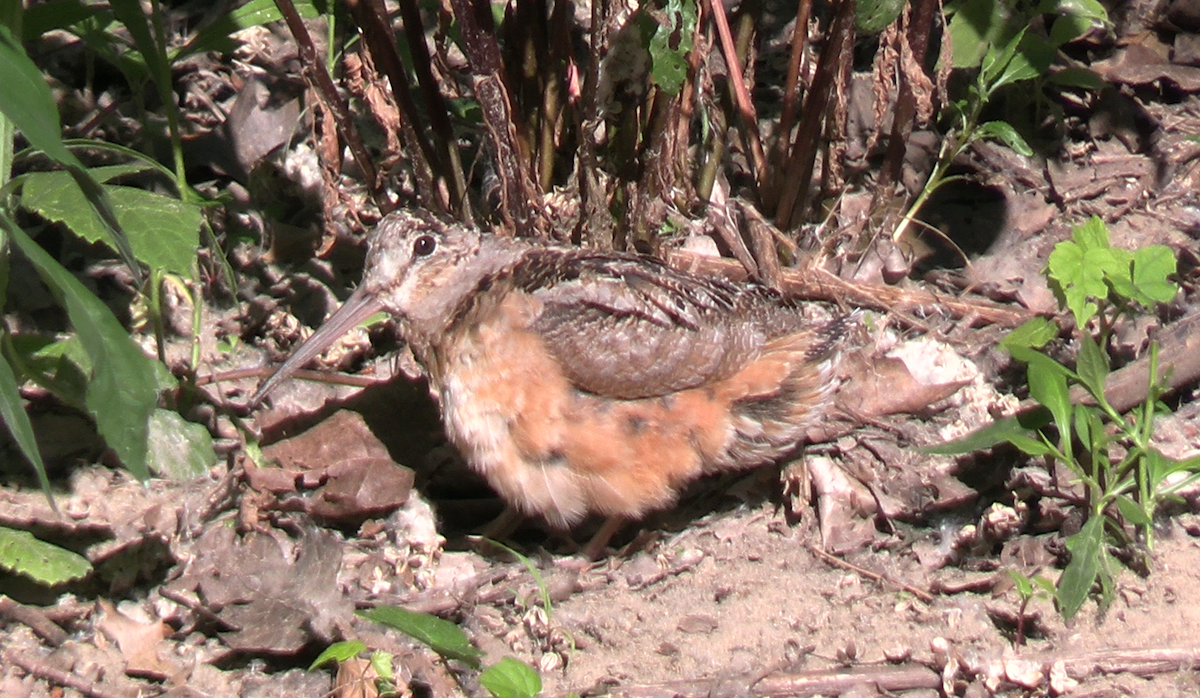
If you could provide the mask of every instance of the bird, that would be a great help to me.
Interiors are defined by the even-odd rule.
[[[684,486],[705,475],[766,465],[796,449],[807,427],[821,418],[830,400],[841,320],[808,320],[797,303],[762,285],[729,282],[676,270],[648,256],[546,244],[489,233],[414,207],[387,214],[369,234],[363,279],[344,304],[264,382],[250,401],[252,407],[362,320],[382,311],[391,316],[437,395],[447,438],[512,508],[566,530],[591,513],[609,517],[589,546],[592,556],[623,523],[671,506]]]

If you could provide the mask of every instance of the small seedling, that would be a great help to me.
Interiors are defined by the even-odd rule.
[[[1131,252],[1111,247],[1104,223],[1096,217],[1073,230],[1072,240],[1059,244],[1051,254],[1047,274],[1062,304],[1073,314],[1078,355],[1074,371],[1041,351],[1062,329],[1040,317],[1018,328],[1001,343],[1018,360],[1026,364],[1030,396],[1043,407],[1036,413],[1001,420],[963,439],[933,450],[942,453],[964,453],[1008,442],[1027,455],[1065,465],[1080,486],[1087,519],[1080,530],[1065,540],[1071,559],[1059,579],[1055,594],[1060,613],[1067,619],[1075,615],[1098,583],[1102,609],[1111,601],[1117,566],[1115,553],[1139,559],[1139,549],[1152,547],[1152,523],[1157,507],[1200,479],[1200,457],[1180,461],[1167,457],[1152,445],[1154,422],[1165,386],[1159,371],[1157,343],[1149,346],[1150,377],[1144,401],[1126,416],[1109,403],[1104,390],[1111,366],[1107,348],[1114,325],[1173,298],[1178,289],[1168,276],[1174,272],[1174,258],[1168,247],[1150,246]],[[1072,402],[1070,387],[1081,386],[1089,400]]]
[[[432,649],[445,660],[457,660],[475,670],[480,669],[483,654],[457,625],[435,616],[392,606],[381,606],[357,613],[362,617],[377,622],[406,634]],[[541,677],[534,668],[514,658],[506,657],[483,669],[479,676],[479,683],[496,698],[533,698],[541,692]],[[403,695],[395,683],[391,654],[375,651],[369,656],[376,677],[376,687],[382,695]],[[367,650],[366,645],[358,641],[348,641],[332,644],[310,665],[310,671],[330,661],[344,662]]]
[[[1059,46],[1083,35],[1095,26],[1108,26],[1109,22],[1105,8],[1093,0],[1066,3],[1048,0],[1033,7],[1027,16],[1017,14],[1018,5],[997,0],[960,0],[947,4],[948,28],[954,55],[944,58],[956,69],[977,69],[975,82],[968,87],[965,96],[950,103],[943,114],[949,128],[940,148],[937,161],[926,183],[893,233],[893,239],[899,241],[922,207],[939,188],[962,177],[947,174],[955,160],[977,141],[998,140],[1020,155],[1032,156],[1033,150],[1015,127],[1005,120],[981,121],[985,110],[1001,90],[1020,82],[1048,80],[1062,85],[1097,90],[1104,85],[1098,76],[1086,70],[1068,69],[1051,73],[1052,60]],[[1045,15],[1054,16],[1048,36],[1040,36],[1029,29]]]
[[[1015,646],[1019,647],[1025,644],[1025,622],[1029,604],[1036,599],[1052,599],[1055,595],[1055,590],[1053,582],[1043,577],[1036,571],[1031,577],[1027,576],[1016,570],[1010,569],[1006,571],[1012,580],[1019,599],[1016,621],[1017,625],[1016,630]]]

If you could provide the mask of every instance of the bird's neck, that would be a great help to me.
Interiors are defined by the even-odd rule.
[[[505,296],[513,292],[512,271],[532,247],[527,243],[513,239],[485,237],[476,253],[461,260],[452,276],[437,293],[430,295],[420,308],[408,312],[401,322],[402,333],[411,346],[418,361],[433,374],[437,374],[445,352],[455,343],[462,332],[478,324],[482,317],[494,311]]]

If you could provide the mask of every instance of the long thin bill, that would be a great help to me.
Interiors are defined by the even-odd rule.
[[[250,409],[256,408],[268,394],[319,355],[347,332],[374,314],[384,309],[378,299],[369,295],[360,286],[334,314],[320,326],[316,332],[261,385],[249,402]]]

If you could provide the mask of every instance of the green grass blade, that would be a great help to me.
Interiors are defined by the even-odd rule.
[[[21,451],[33,466],[43,491],[53,507],[55,505],[50,492],[50,486],[32,427],[19,393],[19,387],[13,371],[6,358],[0,353],[0,417],[19,447]]]
[[[85,396],[86,405],[107,445],[113,449],[122,462],[136,476],[144,480],[148,475],[146,456],[149,418],[157,406],[157,387],[154,361],[145,356],[106,306],[16,225],[8,216],[0,214],[0,223],[36,269],[57,299],[66,309],[72,325],[91,360],[93,371]]]

